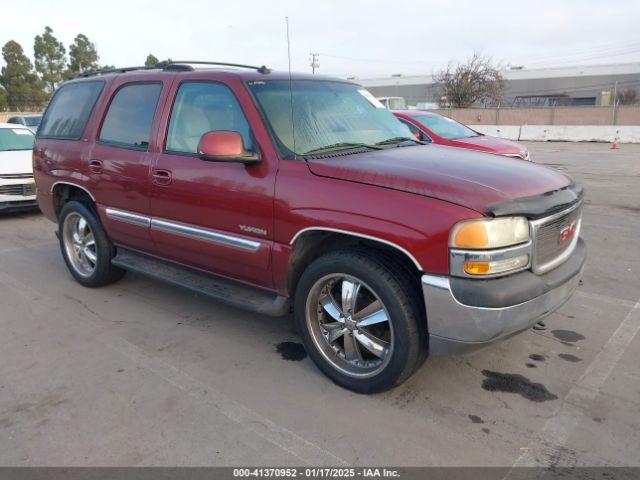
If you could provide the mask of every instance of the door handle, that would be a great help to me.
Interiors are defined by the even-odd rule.
[[[100,160],[91,160],[89,163],[89,169],[92,173],[96,173],[99,174],[103,172],[103,162]]]
[[[170,184],[172,179],[170,171],[161,169],[154,169],[152,175],[153,183],[158,184],[156,185],[166,186]]]

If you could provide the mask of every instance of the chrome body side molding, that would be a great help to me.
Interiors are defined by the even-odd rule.
[[[118,220],[144,227],[149,227],[151,222],[150,217],[145,216],[126,211],[121,210],[107,207],[105,211],[107,217],[111,219]]]
[[[175,234],[183,235],[224,245],[235,247],[254,252],[261,246],[260,242],[246,239],[226,234],[219,233],[209,229],[205,229],[161,219],[155,218],[151,218],[151,228]]]
[[[257,251],[261,245],[261,242],[222,233],[212,230],[158,218],[154,218],[132,212],[107,207],[105,211],[108,218],[140,226],[174,234],[186,236],[203,240],[222,245],[243,249],[252,252]]]

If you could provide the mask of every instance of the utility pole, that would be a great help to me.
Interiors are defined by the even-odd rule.
[[[309,54],[309,57],[310,65],[312,69],[312,73],[315,74],[315,70],[320,67],[319,60],[319,53],[313,53],[313,52]]]
[[[617,115],[617,86],[618,82],[616,81],[615,80],[614,85],[613,103],[612,116],[612,125],[616,125]]]

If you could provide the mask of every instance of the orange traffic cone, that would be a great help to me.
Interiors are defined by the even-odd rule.
[[[610,149],[618,149],[618,138],[616,137],[611,145]]]

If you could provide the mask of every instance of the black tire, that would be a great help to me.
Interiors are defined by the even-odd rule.
[[[86,287],[92,288],[104,286],[120,280],[126,272],[119,268],[112,265],[111,260],[115,254],[115,248],[110,241],[93,208],[80,201],[73,200],[66,203],[60,212],[59,219],[58,234],[62,256],[70,272],[77,282]],[[69,256],[68,250],[65,246],[65,222],[69,217],[78,218],[78,216],[84,219],[88,225],[95,241],[95,263],[92,273],[81,273]]]
[[[370,250],[350,250],[329,253],[315,260],[303,273],[297,285],[294,300],[294,314],[297,327],[309,356],[320,369],[337,384],[350,390],[361,393],[373,393],[390,389],[409,378],[428,356],[428,336],[424,305],[418,279],[391,257]],[[322,348],[318,346],[321,342],[310,326],[315,321],[312,310],[319,282],[335,274],[343,274],[361,281],[377,296],[387,311],[393,334],[388,362],[370,376],[362,378],[344,372],[327,358],[332,355],[332,351],[323,353]],[[325,312],[318,306],[319,315],[326,319]]]

